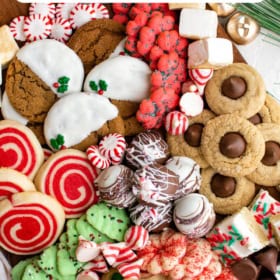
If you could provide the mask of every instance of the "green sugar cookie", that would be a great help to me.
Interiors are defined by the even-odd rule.
[[[89,223],[96,229],[110,238],[119,241],[124,241],[124,235],[128,228],[130,224],[130,220],[127,212],[123,209],[118,208],[107,204],[103,202],[96,204],[87,210],[86,214],[86,218]]]
[[[27,265],[22,276],[21,280],[31,280],[29,279],[36,280],[50,280],[53,278],[49,275],[43,270],[39,267],[36,261]],[[15,280],[19,280],[19,277],[18,279]]]
[[[16,265],[12,268],[11,275],[13,280],[16,280],[21,279],[27,266],[33,262],[36,258],[36,257],[32,258],[31,258],[21,261]]]
[[[75,254],[78,243],[79,234],[76,229],[76,219],[70,219],[72,220],[68,220],[66,226],[66,242],[68,250],[69,250],[70,256],[75,258],[76,254]]]

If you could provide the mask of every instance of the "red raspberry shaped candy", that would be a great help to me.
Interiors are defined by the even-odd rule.
[[[120,14],[122,13],[118,14],[115,14],[112,19],[117,22],[121,24],[126,24],[129,20],[128,16],[124,14]]]
[[[144,41],[138,41],[136,46],[137,50],[138,53],[143,56],[146,56],[149,52],[153,45],[152,43]]]
[[[163,72],[166,73],[170,73],[170,72],[175,70],[178,66],[179,61],[179,57],[176,52],[172,52],[168,54],[163,54],[160,58],[158,62],[158,70]]]
[[[154,43],[155,41],[155,35],[156,35],[153,29],[147,26],[143,26],[145,27],[142,27],[140,31],[139,36],[140,41],[147,43]]]
[[[165,112],[167,112],[175,108],[179,103],[179,101],[180,97],[176,94],[175,93],[173,89],[169,88],[158,88],[157,90],[153,91],[150,97],[150,99],[156,103],[157,104],[161,104],[164,106],[165,110]]]
[[[169,31],[164,31],[159,34],[157,39],[157,43],[160,48],[164,51],[169,52],[175,49],[177,40],[179,39],[179,35],[177,31],[176,30],[173,30]]]
[[[160,57],[165,53],[163,51],[159,46],[155,45],[151,48],[149,56],[149,59],[155,62],[157,62]]]
[[[130,55],[134,57],[139,57],[140,59],[141,55],[138,52],[136,46],[137,42],[135,38],[130,36],[128,36],[126,41],[125,44],[125,49]]]
[[[112,5],[112,9],[115,14],[127,14],[129,11],[132,5],[131,3],[113,3]]]

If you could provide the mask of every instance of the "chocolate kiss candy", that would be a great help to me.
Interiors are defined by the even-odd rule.
[[[211,180],[211,189],[214,194],[218,197],[222,197],[223,198],[228,197],[234,194],[236,187],[236,182],[234,178],[232,177],[224,176],[218,173],[214,175]]]
[[[230,76],[230,77],[224,80],[222,84],[222,94],[227,97],[234,100],[239,98],[245,94],[247,87],[245,80],[243,78],[236,76]]]
[[[219,144],[220,152],[227,157],[231,158],[235,158],[239,157],[245,152],[246,148],[246,143],[243,137],[243,136],[236,132],[229,132],[222,137]]]
[[[274,247],[270,247],[256,254],[254,257],[255,262],[256,262],[266,268],[274,274],[276,273],[277,267],[278,250]]]
[[[204,125],[199,123],[195,123],[191,125],[190,125],[184,135],[184,137],[186,141],[190,146],[195,147],[199,147],[200,145],[201,140],[201,136]]]
[[[279,144],[273,141],[267,141],[265,144],[265,154],[261,161],[264,165],[269,166],[275,166],[280,158],[280,148]]]
[[[255,124],[254,125],[262,123],[262,119],[260,115],[260,113],[259,115],[258,113],[254,115],[248,119],[251,123]]]
[[[256,280],[259,273],[259,271],[257,267],[251,260],[247,259],[243,259],[233,264],[231,268],[234,275],[235,276],[240,280]]]

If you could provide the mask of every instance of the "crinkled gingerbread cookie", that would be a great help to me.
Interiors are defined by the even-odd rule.
[[[225,114],[214,118],[208,121],[203,130],[201,138],[201,150],[205,158],[210,165],[220,173],[227,176],[238,177],[248,175],[256,169],[264,155],[265,151],[265,141],[259,129],[246,119],[239,117],[235,114]]]
[[[271,123],[264,123],[257,125],[257,127],[263,136],[265,143],[265,153],[263,157],[259,163],[256,169],[250,174],[247,177],[254,182],[261,185],[268,186],[275,186],[280,184],[280,125]]]
[[[224,176],[220,174],[210,167],[209,168],[203,169],[201,173],[202,179],[201,186],[199,192],[207,197],[214,207],[215,212],[221,214],[231,214],[239,210],[243,207],[248,205],[254,197],[255,193],[255,184],[244,177],[236,177]]]
[[[239,116],[249,118],[258,112],[263,106],[265,102],[266,93],[263,79],[257,71],[249,65],[242,63],[234,63],[215,71],[213,76],[208,82],[205,89],[205,96],[208,104],[211,110],[218,115],[224,114],[235,113]]]
[[[204,127],[210,119],[214,118],[215,114],[209,110],[205,109],[201,114],[195,117],[189,119],[189,126],[184,135],[175,135],[167,134],[167,142],[169,146],[170,152],[172,156],[183,156],[190,157],[198,163],[201,168],[205,168],[209,166],[209,165],[202,152],[200,148],[201,140],[201,135]]]

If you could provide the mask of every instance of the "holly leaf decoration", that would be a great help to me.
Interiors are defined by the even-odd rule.
[[[56,139],[58,144],[61,146],[62,145],[65,143],[64,138],[64,136],[60,134],[58,134]]]
[[[68,89],[68,85],[62,84],[64,85],[60,85],[57,90],[59,93],[63,93],[67,91]]]
[[[56,150],[58,150],[63,146],[65,142],[64,140],[64,136],[60,134],[58,134],[56,138],[54,138],[50,139],[50,143],[52,147]]]
[[[59,146],[56,140],[57,139],[52,139],[54,138],[50,139],[50,143],[52,147],[56,150],[60,149],[59,148]]]
[[[106,82],[103,80],[99,80],[99,86],[101,90],[106,91],[108,86]]]
[[[95,81],[90,81],[89,84],[90,88],[94,91],[97,91],[98,90],[98,86]]]
[[[70,79],[71,78],[69,78],[65,76],[61,77],[58,79],[58,82],[62,85],[68,84],[68,83]]]

